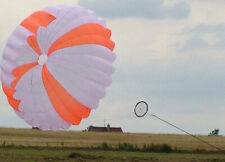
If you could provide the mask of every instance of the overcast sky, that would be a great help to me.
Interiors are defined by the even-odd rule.
[[[8,38],[15,27],[27,16],[33,12],[49,6],[63,3],[70,4],[80,4],[95,11],[101,17],[107,19],[107,25],[112,31],[112,39],[116,44],[115,51],[117,55],[117,59],[115,62],[116,71],[113,76],[113,83],[107,90],[107,94],[105,98],[101,100],[99,108],[93,111],[88,119],[82,121],[81,125],[70,127],[74,130],[84,129],[89,125],[104,125],[104,120],[114,126],[121,126],[126,132],[176,133],[182,133],[149,116],[142,119],[138,119],[134,116],[133,109],[135,104],[140,100],[146,100],[149,104],[151,112],[194,134],[207,134],[215,128],[220,128],[221,134],[225,135],[225,18],[225,1],[221,0],[172,0],[79,0],[46,0],[42,1],[38,0],[3,0],[1,2],[0,18],[1,22],[0,31],[0,52],[2,52]],[[25,128],[29,127],[24,121],[17,116],[9,105],[2,91],[0,93],[0,126],[9,127]]]

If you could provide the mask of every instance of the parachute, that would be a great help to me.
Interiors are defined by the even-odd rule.
[[[13,108],[18,116],[25,120],[31,127],[37,127],[43,130],[50,130],[67,129],[72,125],[79,125],[82,119],[88,117],[92,109],[96,109],[100,101],[105,95],[105,90],[112,82],[111,76],[115,70],[113,65],[116,55],[113,51],[114,47],[114,42],[110,40],[111,35],[111,31],[107,28],[104,20],[96,16],[94,12],[77,5],[70,6],[68,5],[60,5],[51,7],[35,12],[25,19],[14,31],[10,37],[3,52],[3,57],[1,65],[1,70],[2,88],[7,97],[9,103]]]

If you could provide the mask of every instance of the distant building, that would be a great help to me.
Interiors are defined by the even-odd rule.
[[[92,126],[92,125],[87,128],[87,131],[92,132],[112,132],[123,133],[122,128],[118,127],[110,127],[110,126],[108,123],[107,127],[98,127]]]
[[[36,127],[32,127],[32,129],[40,130],[40,128]]]

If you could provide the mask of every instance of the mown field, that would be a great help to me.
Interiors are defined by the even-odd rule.
[[[9,161],[218,161],[225,162],[225,154],[216,152],[214,149],[200,142],[189,136],[184,135],[162,134],[143,134],[125,133],[121,134],[115,133],[98,133],[88,132],[66,131],[59,131],[55,132],[26,129],[18,129],[0,128],[0,161],[8,162]],[[119,143],[128,143],[138,147],[142,148],[144,144],[150,145],[153,144],[166,144],[182,152],[160,153],[144,152],[124,150],[126,151],[113,150],[95,149],[104,143],[108,143],[111,147],[117,147]],[[220,136],[216,137],[198,136],[210,143],[225,150],[225,137]],[[204,150],[199,152],[198,150]]]

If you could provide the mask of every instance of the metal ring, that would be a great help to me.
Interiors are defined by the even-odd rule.
[[[145,116],[148,111],[148,106],[147,102],[144,101],[140,101],[135,105],[134,112],[137,117],[141,117]],[[146,112],[142,115],[138,115],[136,111],[137,106],[141,103],[144,103],[147,107],[147,108]]]

